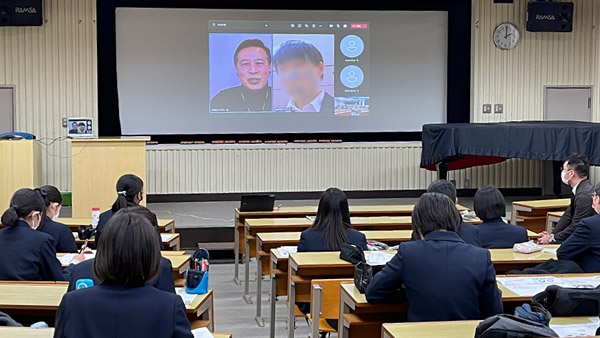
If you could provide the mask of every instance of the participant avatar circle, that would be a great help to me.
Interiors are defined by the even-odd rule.
[[[364,75],[362,69],[357,66],[353,65],[349,65],[342,69],[340,75],[340,79],[343,85],[349,88],[355,88],[361,85],[364,79]]]
[[[359,37],[355,35],[348,35],[343,38],[340,43],[340,48],[342,53],[347,57],[353,58],[361,55],[364,49],[364,45],[363,40]]]

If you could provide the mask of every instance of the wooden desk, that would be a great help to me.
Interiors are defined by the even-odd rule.
[[[45,328],[39,329],[27,327],[0,327],[0,338],[53,338],[54,332],[54,328]]]
[[[239,285],[241,284],[239,277],[239,261],[240,253],[244,253],[245,248],[239,244],[244,240],[245,230],[244,231],[246,219],[257,218],[302,218],[312,215],[316,215],[317,210],[317,206],[281,206],[272,211],[254,212],[240,212],[238,208],[235,209],[234,232],[234,251],[235,255],[234,272],[234,282]],[[388,216],[410,216],[415,205],[374,205],[352,206],[349,207],[351,216],[357,217]],[[457,205],[459,211],[467,210],[465,206]],[[251,249],[255,248],[252,245]]]
[[[0,327],[0,338],[53,338],[54,332],[54,328],[38,329],[27,327]],[[228,333],[212,333],[214,338],[232,338],[232,335]]]
[[[162,256],[170,261],[172,265],[172,269],[173,277],[177,286],[184,286],[181,282],[184,278],[185,271],[188,269],[191,256],[183,251],[161,251]],[[59,259],[68,254],[64,253],[57,253],[57,258]],[[62,264],[63,268],[67,267],[70,264]],[[90,257],[85,259],[94,258],[90,255]]]
[[[3,164],[0,168],[0,209],[5,210],[9,207],[12,195],[20,188],[35,188],[40,186],[42,182],[42,169],[41,148],[38,140],[0,140],[0,156],[3,160]]]
[[[386,323],[382,325],[381,336],[376,337],[389,338],[405,338],[409,337],[430,338],[446,337],[447,338],[471,338],[474,336],[476,327],[482,321],[478,320],[471,321],[430,322],[408,323]],[[590,319],[586,317],[555,317],[551,319],[551,325],[564,325],[590,323]]]
[[[9,314],[24,314],[28,316],[32,316],[41,315],[50,317],[54,317],[63,296],[67,291],[68,286],[68,282],[0,282],[0,310]],[[186,305],[186,311],[193,328],[205,326],[214,332],[214,305],[213,292],[211,288],[207,294],[201,295],[196,295],[191,303]]]
[[[161,237],[163,245],[164,250],[169,250],[180,251],[180,233],[161,233]],[[79,239],[77,232],[72,232],[75,239],[76,245],[81,246],[86,241]],[[95,242],[95,236],[88,240],[88,245],[94,246]]]
[[[548,212],[555,211],[565,211],[568,207],[571,200],[567,198],[568,199],[553,199],[543,200],[521,201],[516,201],[512,203],[511,223],[521,225],[534,232],[543,232],[546,228],[546,216]]]
[[[245,275],[243,296],[247,303],[251,305],[252,301],[249,295],[249,273],[250,269],[249,265],[252,258],[259,258],[261,254],[268,257],[268,253],[269,249],[263,250],[256,246],[256,234],[261,233],[290,232],[303,231],[311,226],[312,222],[305,217],[303,218],[259,219],[248,219],[245,223],[245,234],[244,238],[245,246],[244,255]],[[404,230],[408,230],[408,237],[403,236],[402,238],[387,237],[382,233],[383,237],[377,237],[374,232],[370,234],[376,237],[368,238],[367,239],[377,240],[389,244],[395,245],[403,241],[409,240],[412,227],[410,216],[380,216],[378,217],[352,217],[351,221],[354,229],[361,231],[366,230],[373,231],[378,230],[383,231]],[[532,232],[528,234],[534,238],[541,237],[536,233]],[[478,218],[469,222],[476,224],[482,223]],[[263,271],[263,275],[267,275],[268,271]],[[257,282],[261,276],[257,274]],[[284,245],[295,245],[293,244],[281,244]],[[265,268],[269,265],[263,265]]]
[[[67,225],[73,232],[77,231],[79,226],[89,226],[91,222],[91,218],[58,218],[57,222]],[[175,233],[175,221],[172,219],[158,219],[158,226],[161,233]]]
[[[559,221],[562,217],[564,213],[564,211],[556,211],[552,212],[548,212],[547,214],[546,221],[547,226],[546,227],[546,231],[550,233],[551,233],[554,228]]]
[[[301,232],[286,232],[282,233],[257,233],[257,276],[256,299],[256,315],[255,319],[260,327],[264,327],[264,321],[262,318],[261,308],[262,276],[269,275],[272,265],[270,260],[272,248],[276,251],[276,256],[278,260],[287,260],[287,257],[282,257],[277,249],[278,247],[286,245],[295,246],[298,244]],[[368,239],[375,240],[388,244],[394,245],[400,242],[410,240],[412,230],[387,230],[383,231],[371,230],[362,231]],[[266,265],[263,261],[263,258],[267,260]],[[275,267],[280,269],[282,267]]]
[[[396,322],[405,320],[408,307],[408,303],[400,304],[369,304],[366,299],[365,295],[360,293],[354,284],[341,284],[340,307],[340,311],[338,331],[340,338],[357,337],[378,337],[378,334],[368,334],[368,332],[380,332],[374,329],[387,319],[382,319],[388,317],[389,322]],[[502,301],[506,308],[513,308],[521,305],[526,302],[530,302],[533,295],[520,296],[508,289],[498,282],[498,287],[502,292]],[[359,328],[359,332],[354,332],[349,328],[351,327],[349,319],[364,315],[367,314],[366,318],[372,318],[373,322],[366,321],[362,322]],[[599,274],[571,274],[567,275],[518,275],[498,276],[499,277],[523,277],[521,276],[534,277],[552,276],[559,277],[587,277],[596,276]]]
[[[310,281],[314,278],[324,279],[331,278],[351,278],[354,274],[354,265],[340,259],[339,252],[308,252],[290,254],[288,266],[288,301],[290,305],[288,308],[288,330],[289,338],[293,338],[294,334],[293,326],[294,324],[294,309],[293,305],[297,302],[310,302]],[[492,262],[497,272],[504,272],[513,269],[521,269],[534,266],[551,258],[556,259],[556,255],[552,253],[541,252],[530,254],[523,254],[515,253],[510,249],[490,249]],[[383,266],[373,266],[373,272],[375,273],[383,268]],[[387,251],[388,253],[395,254],[395,251]],[[370,254],[366,251],[366,255]]]

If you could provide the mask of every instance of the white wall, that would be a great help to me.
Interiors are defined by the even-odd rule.
[[[420,156],[419,144],[381,144],[329,145],[322,147],[292,145],[288,146],[167,146],[149,147],[147,193],[215,193],[257,191],[315,191],[334,185],[350,190],[423,189],[435,175],[418,167]],[[574,33],[529,33],[525,31],[526,0],[515,0],[515,4],[495,4],[490,0],[473,0],[472,122],[540,119],[543,113],[542,90],[544,85],[594,85],[593,109],[595,122],[600,119],[600,75],[600,44],[597,26],[600,22],[600,3],[596,0],[575,0]],[[35,133],[40,139],[53,139],[66,134],[59,121],[62,116],[97,116],[95,0],[44,0],[45,25],[37,28],[9,27],[0,29],[0,84],[17,85],[17,129]],[[448,178],[456,179],[459,187],[476,187],[483,184],[494,184],[504,187],[535,187],[541,185],[541,164],[535,161],[510,160],[500,164],[451,172]],[[47,147],[43,155],[44,182],[66,190],[70,189],[69,151],[67,142],[60,140]],[[518,26],[522,36],[520,44],[512,51],[499,51],[492,43],[492,31],[500,22],[510,21]],[[485,115],[480,112],[482,103],[504,103],[505,113],[501,115]],[[352,164],[366,159],[364,166],[356,167]]]

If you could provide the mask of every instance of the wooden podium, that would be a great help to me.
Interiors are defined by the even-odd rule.
[[[42,181],[41,176],[41,149],[39,143],[34,140],[2,140],[0,143],[0,157],[2,160],[2,165],[0,165],[0,215],[9,207],[12,194],[17,190],[21,188],[35,188],[41,186]]]
[[[134,174],[140,177],[144,182],[144,201],[140,204],[145,205],[146,177],[146,143],[150,138],[100,138],[96,139],[70,139],[71,144],[72,166],[72,218],[91,218],[91,207],[98,206],[103,211],[108,210],[117,198],[116,184],[119,177],[125,174]]]

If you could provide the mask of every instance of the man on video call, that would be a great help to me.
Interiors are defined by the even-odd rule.
[[[77,126],[78,128],[77,122],[73,122],[71,126],[71,129],[69,130],[69,134],[77,134],[78,132]]]
[[[270,50],[260,39],[247,39],[238,45],[233,58],[237,76],[240,80],[241,85],[225,89],[218,92],[211,100],[211,111],[231,111],[240,112],[263,111],[271,111],[271,87],[267,84],[271,73],[271,57]]]
[[[324,64],[323,57],[320,51],[311,43],[299,40],[290,40],[281,44],[273,58],[274,66],[277,74],[281,76],[284,90],[289,94],[290,100],[287,107],[290,111],[299,112],[333,112],[334,108],[334,98],[319,87],[323,79],[324,69]]]

